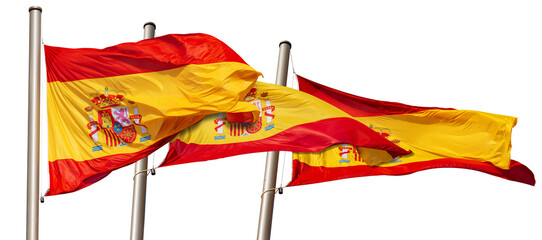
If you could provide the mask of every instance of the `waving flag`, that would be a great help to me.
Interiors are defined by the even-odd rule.
[[[412,150],[412,154],[400,158],[390,162],[381,163],[373,167],[368,165],[358,151],[353,151],[347,156],[343,156],[344,151],[353,146],[336,145],[318,153],[293,153],[293,159],[294,163],[293,178],[289,186],[301,185],[354,177],[378,175],[402,175],[428,169],[446,167],[472,169],[510,180],[535,185],[535,179],[533,173],[525,166],[518,162],[510,160],[511,142],[511,131],[516,122],[516,118],[512,117],[475,111],[410,106],[398,103],[373,100],[352,95],[324,86],[298,76],[300,90],[319,98],[341,109],[360,122],[365,124],[384,137],[403,148]]]
[[[197,124],[186,129],[179,133],[171,143],[169,153],[161,166],[208,160],[249,153],[269,151],[301,151],[310,152],[319,151],[338,143],[346,143],[369,148],[381,149],[391,156],[396,157],[410,153],[397,146],[344,112],[306,93],[286,87],[260,82],[255,86],[245,98],[245,101],[261,109],[261,113],[256,122],[248,124],[227,121],[223,113],[209,115]]]
[[[208,115],[217,112],[248,113],[249,119],[256,119],[260,109],[242,100],[261,74],[246,64],[236,53],[220,40],[206,34],[189,34],[184,35],[169,35],[137,42],[121,44],[103,49],[73,49],[45,46],[47,74],[50,184],[49,195],[71,192],[85,187],[103,178],[111,171],[139,160],[171,140],[177,133]]]

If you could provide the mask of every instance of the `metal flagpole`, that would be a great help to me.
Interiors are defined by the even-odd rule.
[[[270,240],[272,218],[276,183],[278,159],[279,155],[278,150],[273,152],[268,152],[267,156],[263,187],[263,190],[261,202],[260,214],[258,227],[257,240]],[[286,84],[291,43],[287,41],[284,41],[279,44],[279,55],[276,79],[276,84],[278,85],[285,86]]]
[[[143,240],[144,231],[145,209],[146,196],[147,174],[148,157],[146,157],[136,162],[135,167],[135,171],[133,193],[132,211],[131,222],[131,227],[130,240]],[[155,32],[156,27],[154,23],[150,22],[144,24],[144,39],[154,38]]]
[[[30,16],[29,47],[29,88],[28,111],[28,132],[27,167],[27,205],[26,228],[26,240],[38,240],[39,224],[39,161],[40,117],[40,78],[41,22],[41,18],[42,8],[35,6],[29,7]]]

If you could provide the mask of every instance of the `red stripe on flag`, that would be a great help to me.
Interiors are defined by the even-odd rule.
[[[479,171],[502,178],[527,184],[534,186],[536,182],[533,172],[528,168],[517,161],[511,160],[510,170],[506,170],[496,167],[490,163],[462,159],[448,158],[444,158],[427,161],[408,163],[387,167],[372,167],[365,165],[342,167],[319,167],[311,166],[296,159],[293,160],[293,179],[287,186],[293,186],[317,183],[356,177],[384,175],[405,175],[424,170],[439,168],[462,168]]]
[[[393,157],[406,155],[411,153],[399,147],[382,137],[376,132],[357,121],[351,118],[331,118],[314,122],[298,125],[285,130],[270,137],[255,141],[225,144],[209,144],[201,145],[192,143],[188,144],[177,139],[170,144],[170,149],[165,160],[160,167],[191,162],[195,162],[227,157],[242,154],[270,151],[314,152],[320,151],[332,145],[342,143],[349,143],[353,145],[380,149],[388,151]]]
[[[72,159],[60,159],[49,163],[50,183],[50,188],[47,194],[49,196],[67,193],[79,190],[88,186],[100,180],[108,175],[112,171],[119,168],[133,163],[146,156],[167,143],[174,138],[174,135],[170,137],[162,139],[145,149],[135,153],[111,155],[101,158],[84,161],[76,161]]]
[[[245,122],[249,123],[254,122],[254,117],[252,113],[248,113],[244,112],[240,113],[228,113],[227,111],[226,116],[226,120],[229,122]]]
[[[199,34],[172,34],[136,42],[124,43],[103,49],[83,48],[74,49],[49,46],[45,45],[45,54],[47,70],[47,82],[53,82],[57,81],[66,82],[87,79],[110,77],[131,74],[151,72],[171,69],[190,64],[206,64],[224,62],[237,62],[246,64],[242,58],[223,42],[213,36],[197,33]]]
[[[454,110],[451,108],[425,107],[412,106],[400,103],[394,102],[380,101],[361,97],[343,92],[317,83],[297,75],[299,86],[299,90],[310,94],[340,109],[354,117],[364,117],[385,115],[413,113],[425,110],[434,109],[443,109]]]

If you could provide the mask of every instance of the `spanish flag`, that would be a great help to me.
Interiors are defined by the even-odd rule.
[[[298,76],[300,90],[319,98],[341,109],[361,123],[365,124],[382,136],[401,147],[413,151],[410,155],[371,166],[366,161],[375,156],[365,149],[356,148],[347,144],[336,145],[317,153],[293,153],[293,176],[289,186],[308,184],[354,177],[381,175],[402,175],[433,168],[462,168],[480,171],[499,177],[532,185],[536,184],[534,174],[525,166],[518,162],[510,159],[511,143],[511,130],[515,126],[517,119],[513,117],[481,112],[430,107],[418,107],[392,102],[379,101],[360,97],[342,92],[319,84]]]
[[[306,93],[290,88],[262,82],[257,82],[243,100],[258,107],[262,111],[255,123],[242,123],[227,121],[224,113],[212,114],[206,117],[199,123],[180,132],[171,143],[169,152],[161,166],[166,166],[178,164],[208,160],[249,153],[271,151],[298,151],[311,152],[320,151],[332,145],[340,143],[347,143],[368,148],[379,149],[394,157],[402,156],[410,153],[399,147],[368,127],[357,121],[344,112],[325,102]]]
[[[47,73],[47,92],[50,188],[47,195],[54,195],[79,190],[105,177],[113,170],[135,162],[167,143],[180,131],[196,123],[207,115],[219,112],[248,113],[251,121],[259,115],[259,109],[252,104],[242,101],[261,74],[248,65],[228,46],[214,37],[203,34],[169,35],[132,43],[125,43],[102,49],[79,48],[73,49],[45,46]]]

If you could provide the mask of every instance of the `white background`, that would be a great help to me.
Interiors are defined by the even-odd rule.
[[[251,65],[265,75],[264,82],[275,83],[279,41],[288,40],[292,43],[293,64],[297,73],[325,85],[361,96],[416,105],[477,110],[519,117],[518,125],[514,128],[512,158],[526,164],[539,178],[542,174],[540,87],[542,76],[542,4],[538,1],[356,1],[269,1],[262,3],[255,1],[34,1],[3,1],[0,6],[2,28],[0,59],[2,86],[1,133],[2,169],[0,173],[0,239],[25,239],[27,136],[28,48],[28,7],[35,5],[43,7],[42,24],[43,43],[54,46],[102,48],[124,42],[138,41],[143,38],[143,23],[152,21],[157,25],[156,34],[204,32],[223,40]],[[290,188],[276,198],[271,239],[418,239],[542,239],[542,193],[539,186],[533,187],[465,169],[435,169],[400,177],[386,176],[358,178]],[[265,152],[212,161],[161,168],[148,181],[145,239],[256,239],[265,157]],[[40,239],[129,239],[134,166],[129,166],[112,173],[109,177],[79,192],[46,198],[45,204],[40,204]],[[157,154],[149,164],[158,165],[162,157]],[[290,173],[285,171],[283,183],[289,181]],[[45,82],[45,66],[42,66],[42,81]],[[42,156],[42,166],[46,168],[46,158]]]

